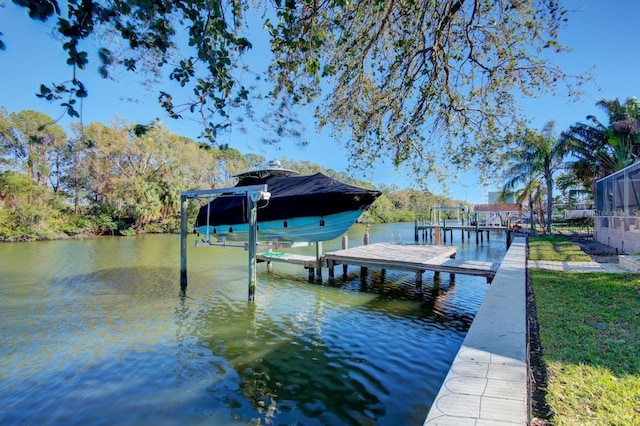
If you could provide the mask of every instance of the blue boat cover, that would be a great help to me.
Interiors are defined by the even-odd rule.
[[[360,210],[366,211],[381,193],[380,191],[364,189],[344,183],[320,173],[306,176],[271,176],[264,178],[245,177],[235,187],[254,185],[267,184],[271,197],[268,201],[261,200],[258,204],[257,216],[258,222],[272,220],[284,220],[295,217],[324,216],[345,211]],[[246,197],[223,194],[200,209],[195,226],[208,226],[229,225],[248,222]]]

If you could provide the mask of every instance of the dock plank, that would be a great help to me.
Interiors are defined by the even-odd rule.
[[[487,277],[489,281],[494,277],[499,265],[498,263],[472,260],[459,260],[453,258],[457,252],[457,247],[445,246],[406,245],[386,243],[378,243],[327,253],[323,256],[334,264],[347,264],[365,267],[376,267],[385,269],[415,271],[419,273],[428,270],[436,272],[446,272],[454,274],[461,274]]]
[[[271,252],[265,252],[256,254],[256,260],[259,262],[279,262],[302,265],[306,268],[311,268],[315,267],[317,262],[315,257],[289,253]]]
[[[429,270],[444,272],[457,273],[470,275],[487,276],[493,277],[498,269],[499,263],[483,261],[467,260],[452,259],[434,258],[429,263]]]
[[[368,267],[378,267],[399,270],[406,270],[417,271],[429,269],[429,261],[436,258],[449,258],[453,256],[457,253],[457,247],[445,246],[407,245],[387,243],[377,243],[326,253],[324,257],[335,264],[346,264],[363,266]]]

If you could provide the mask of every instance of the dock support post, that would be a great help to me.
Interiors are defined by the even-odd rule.
[[[418,223],[418,219],[415,219],[414,226],[414,239],[415,243],[418,243],[419,241],[419,236]]]
[[[317,241],[316,244],[316,279],[320,284],[322,281],[322,254],[323,250],[322,245],[322,241]]]
[[[368,268],[363,266],[361,266],[360,271],[360,278],[362,289],[366,289],[367,288]]]
[[[343,250],[347,250],[349,246],[348,240],[348,236],[346,234],[342,239],[342,248]],[[347,264],[343,264],[343,277],[346,278],[347,274],[347,270],[348,266]]]
[[[416,290],[420,292],[422,291],[422,277],[423,271],[419,270],[417,271],[416,272]]]
[[[273,239],[275,240],[269,240],[268,244],[267,245],[268,248],[267,249],[268,252],[273,252],[275,246],[276,250],[277,248],[277,239]],[[272,272],[273,268],[273,262],[269,261],[267,261],[267,270],[268,272]]]
[[[249,270],[248,301],[253,302],[255,298],[255,290],[257,278],[256,268],[257,264],[256,258],[257,244],[257,210],[256,206],[257,202],[262,196],[262,192],[254,192],[252,193],[247,193],[247,197],[249,214],[249,235],[248,242]]]
[[[333,285],[335,283],[334,268],[334,261],[332,260],[327,260],[328,273],[329,277],[329,284]]]
[[[180,236],[181,240],[180,249],[180,282],[181,290],[185,291],[187,287],[187,226],[187,213],[188,201],[186,195],[181,195],[181,219]]]
[[[474,212],[475,225],[476,237],[476,244],[479,244],[479,228],[478,217],[478,213],[476,212]]]
[[[361,266],[361,278],[366,280],[366,278],[368,274],[368,269],[367,267]]]
[[[308,270],[308,281],[311,283],[313,283],[315,280],[314,268],[313,267],[309,267]]]

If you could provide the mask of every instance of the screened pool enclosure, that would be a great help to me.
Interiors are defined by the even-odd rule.
[[[633,253],[640,253],[640,161],[626,168],[597,181],[596,186],[596,239],[601,242],[617,249],[622,252]]]

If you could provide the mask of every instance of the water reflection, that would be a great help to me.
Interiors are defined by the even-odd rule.
[[[250,419],[257,414],[265,421],[278,415],[278,423],[318,421],[323,424],[362,424],[367,417],[374,419],[384,415],[384,408],[376,395],[384,393],[384,387],[375,374],[369,374],[367,370],[376,368],[353,354],[345,359],[342,346],[336,343],[335,331],[325,317],[330,306],[324,306],[326,301],[318,301],[317,305],[291,316],[274,315],[257,306],[248,306],[244,309],[230,309],[228,304],[213,298],[208,309],[199,311],[195,319],[196,328],[194,332],[203,347],[207,348],[214,354],[222,356],[232,364],[239,377],[239,392],[252,404],[255,411],[242,413],[242,400],[231,404],[238,418],[246,416]]]
[[[277,268],[276,272],[259,271],[255,305],[247,303],[246,253],[230,250],[200,250],[190,258],[189,289],[179,296],[178,239],[172,236],[143,237],[0,246],[0,331],[0,423],[5,424],[250,424],[421,424],[487,288],[482,278],[461,276],[453,283],[444,274],[438,287],[425,275],[424,292],[416,297],[413,273],[371,271],[363,281],[357,268],[331,286],[307,283],[305,271],[299,268]]]
[[[424,376],[422,356],[443,350],[441,340],[446,340],[445,332],[459,336],[451,346],[455,348],[473,318],[452,312],[442,303],[455,286],[444,286],[424,292],[419,299],[393,296],[398,283],[373,281],[364,288],[353,289],[352,283],[344,282],[332,287],[306,283],[303,279],[287,280],[276,273],[261,275],[259,301],[255,306],[220,290],[208,297],[206,303],[197,305],[185,295],[176,311],[178,322],[177,342],[196,342],[196,346],[181,344],[183,365],[191,366],[194,359],[210,351],[210,368],[214,370],[215,382],[207,386],[207,392],[224,401],[236,420],[268,423],[275,418],[278,423],[301,422],[305,424],[387,424],[410,423],[426,415],[428,397],[438,386],[418,384]],[[188,384],[194,379],[186,367],[182,375]],[[399,291],[413,294],[413,289],[404,282],[399,285],[410,289]],[[438,340],[437,349],[429,343]],[[378,292],[364,291],[375,288]],[[445,344],[445,350],[453,350]]]

